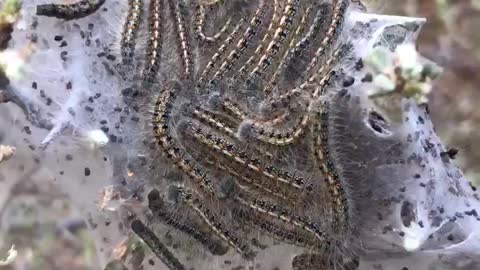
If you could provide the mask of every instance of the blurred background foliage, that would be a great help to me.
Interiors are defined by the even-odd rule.
[[[425,56],[436,62],[444,68],[444,74],[435,82],[435,88],[430,97],[430,108],[437,131],[447,146],[460,149],[456,161],[471,181],[480,184],[480,77],[478,73],[480,69],[480,0],[367,0],[369,4],[381,13],[425,17],[429,20],[420,37],[418,45],[419,51]],[[0,261],[4,258],[14,242],[19,255],[14,262],[7,266],[0,266],[2,270],[17,270],[21,269],[42,270],[70,269],[75,270],[99,269],[95,256],[95,248],[81,216],[69,203],[68,199],[55,189],[54,180],[42,179],[41,168],[23,168],[25,176],[10,186],[8,194],[0,199]],[[4,0],[0,17],[0,31],[12,31],[4,28],[6,21],[11,20],[18,6],[18,0]],[[0,186],[9,181],[0,174]],[[120,244],[116,248],[120,250],[129,248]]]
[[[461,167],[469,179],[478,184],[480,183],[480,126],[480,109],[478,105],[480,98],[480,77],[477,73],[480,69],[480,0],[422,0],[390,1],[386,0],[382,5],[385,13],[426,17],[428,21],[420,36],[418,44],[419,51],[425,56],[439,64],[444,68],[444,73],[436,80],[434,90],[431,94],[429,105],[437,132],[448,147],[456,148],[460,150],[456,160],[457,165]]]

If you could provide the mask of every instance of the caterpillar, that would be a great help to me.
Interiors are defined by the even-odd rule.
[[[257,64],[249,76],[251,81],[251,78],[258,78],[262,75],[263,71],[267,69],[271,65],[272,59],[278,52],[282,46],[283,42],[287,39],[288,34],[294,18],[297,13],[298,6],[299,0],[288,0],[286,5],[283,11],[282,17],[280,20],[280,26],[276,30],[272,40],[267,47],[266,51]]]
[[[143,4],[142,0],[129,0],[129,6],[127,18],[124,27],[124,29],[120,43],[120,49],[124,64],[129,64],[131,61],[134,54],[135,44],[135,40],[140,22],[142,14],[142,8]]]
[[[167,210],[161,198],[158,190],[154,189],[148,195],[148,206],[154,215],[154,217],[159,219],[165,223],[192,237],[194,239],[200,243],[209,250],[212,254],[217,255],[224,255],[227,251],[223,246],[207,234],[196,229],[190,225],[185,222],[181,222],[175,219],[174,215]]]
[[[73,20],[82,18],[92,14],[98,10],[105,2],[105,0],[81,0],[72,4],[42,4],[36,6],[36,14],[40,16],[53,17],[60,19],[69,20]]]
[[[181,189],[182,200],[197,213],[200,218],[210,227],[212,231],[216,234],[231,246],[240,254],[245,258],[249,259],[253,258],[254,254],[246,244],[240,243],[242,242],[238,237],[233,234],[221,223],[217,219],[205,205],[194,194]]]
[[[146,226],[139,220],[134,220],[131,224],[132,231],[136,233],[150,248],[161,261],[171,270],[187,270],[184,266],[168,249],[150,229]]]
[[[150,38],[147,46],[145,66],[143,71],[144,81],[153,82],[159,68],[162,46],[162,18],[163,0],[151,0],[150,7],[149,34]]]
[[[320,46],[315,53],[315,55],[309,64],[306,70],[305,74],[310,74],[313,69],[315,68],[322,57],[335,39],[334,37],[337,35],[340,30],[342,24],[348,7],[348,1],[344,0],[337,0],[330,23],[330,24],[325,36],[322,41]]]

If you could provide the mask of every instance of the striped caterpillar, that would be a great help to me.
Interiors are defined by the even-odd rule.
[[[81,0],[72,4],[46,4],[38,5],[36,10],[36,14],[40,16],[53,17],[60,19],[69,20],[73,20],[82,18],[94,13],[104,4],[106,0]]]

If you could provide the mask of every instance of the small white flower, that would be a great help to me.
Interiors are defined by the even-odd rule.
[[[390,92],[394,90],[395,88],[395,82],[390,78],[384,74],[380,74],[376,76],[375,75],[374,82],[373,80],[374,84],[375,85],[385,92]]]
[[[398,62],[398,64],[402,69],[411,70],[418,68],[418,53],[415,48],[416,47],[412,44],[403,44],[398,46],[395,52],[395,58]]]
[[[3,69],[7,77],[17,80],[21,78],[23,71],[23,69],[25,62],[20,55],[18,51],[8,50],[4,50],[6,51],[0,52],[0,68]]]

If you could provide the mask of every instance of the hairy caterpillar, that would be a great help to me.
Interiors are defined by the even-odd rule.
[[[40,16],[53,17],[66,20],[73,20],[82,18],[87,16],[97,11],[105,2],[105,0],[81,0],[72,4],[46,4],[38,5],[36,10],[36,14]]]

